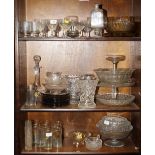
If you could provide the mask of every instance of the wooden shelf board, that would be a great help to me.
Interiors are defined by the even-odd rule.
[[[84,112],[88,111],[87,112],[91,111],[89,112],[100,112],[98,111],[103,112],[101,111],[110,112],[130,112],[131,111],[135,112],[139,112],[140,110],[140,108],[134,103],[131,104],[126,106],[108,106],[100,103],[96,103],[96,108],[88,109],[82,109],[78,108],[78,104],[70,104],[65,106],[53,108],[46,107],[41,104],[37,104],[37,106],[35,107],[30,108],[25,105],[23,105],[20,109],[20,111],[31,112],[31,111],[38,112],[36,111],[40,112],[43,111],[41,112],[45,112],[52,111],[50,112],[58,111],[56,112],[61,111],[72,112],[77,111]]]
[[[34,37],[19,37],[19,39],[17,40],[22,41],[141,41],[141,37],[107,37],[95,38],[91,37],[93,38],[53,38],[47,37],[49,38]]]
[[[96,151],[91,151],[87,150],[85,146],[84,145],[77,148],[74,145],[73,147],[72,140],[69,138],[65,138],[63,142],[63,147],[61,148],[53,148],[49,150],[45,150],[44,148],[34,148],[33,146],[33,149],[29,151],[27,151],[23,149],[21,153],[24,154],[122,154],[135,153],[139,153],[139,150],[137,150],[131,139],[132,138],[127,138],[129,139],[125,140],[125,146],[123,147],[112,147],[104,146],[103,144],[102,148]]]

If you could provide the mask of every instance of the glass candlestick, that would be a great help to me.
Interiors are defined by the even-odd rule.
[[[35,77],[34,84],[35,89],[38,89],[36,88],[40,87],[40,70],[41,66],[40,68],[39,64],[41,60],[41,57],[39,55],[35,55],[33,58],[35,63],[35,65],[33,69],[34,69],[34,73]]]

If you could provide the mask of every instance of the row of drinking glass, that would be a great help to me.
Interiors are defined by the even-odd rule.
[[[51,147],[62,147],[62,123],[59,121],[57,121],[53,123],[47,120],[46,121],[34,120],[26,120],[25,123],[25,150],[32,150],[32,146],[34,146],[36,148],[42,148],[46,149],[48,150],[53,148]]]
[[[78,37],[82,38],[83,37],[90,37],[90,34],[93,29],[91,26],[90,18],[88,16],[87,20],[79,21],[78,18],[76,20],[56,19],[52,19],[50,20],[46,19],[42,19],[38,20],[36,19],[32,21],[25,21],[19,22],[19,33],[20,37],[61,37],[65,38],[69,37],[73,38]],[[102,34],[102,30],[95,30],[94,33],[101,36]]]

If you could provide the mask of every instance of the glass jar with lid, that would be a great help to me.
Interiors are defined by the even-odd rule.
[[[98,36],[102,36],[102,32],[103,34],[105,27],[106,29],[107,21],[107,11],[104,9],[102,9],[102,5],[100,4],[95,4],[95,8],[91,11],[91,28],[95,29],[94,30],[94,34]]]

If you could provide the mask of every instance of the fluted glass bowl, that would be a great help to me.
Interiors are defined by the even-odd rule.
[[[120,147],[124,146],[124,142],[120,140],[126,138],[133,129],[133,125],[132,127],[130,120],[129,122],[125,117],[117,116],[104,116],[96,125],[97,128],[99,129],[102,136],[102,139],[106,139],[104,143],[106,146],[115,147]]]
[[[123,16],[121,17],[108,17],[107,30],[110,33],[114,35],[129,35],[133,33],[135,28],[135,24],[134,17],[128,16]]]
[[[105,68],[97,68],[99,69],[95,69],[94,71],[97,75],[100,82],[107,83],[126,83],[132,80],[131,79],[133,73],[135,69],[125,68],[121,68],[117,69],[114,71],[113,69]]]

